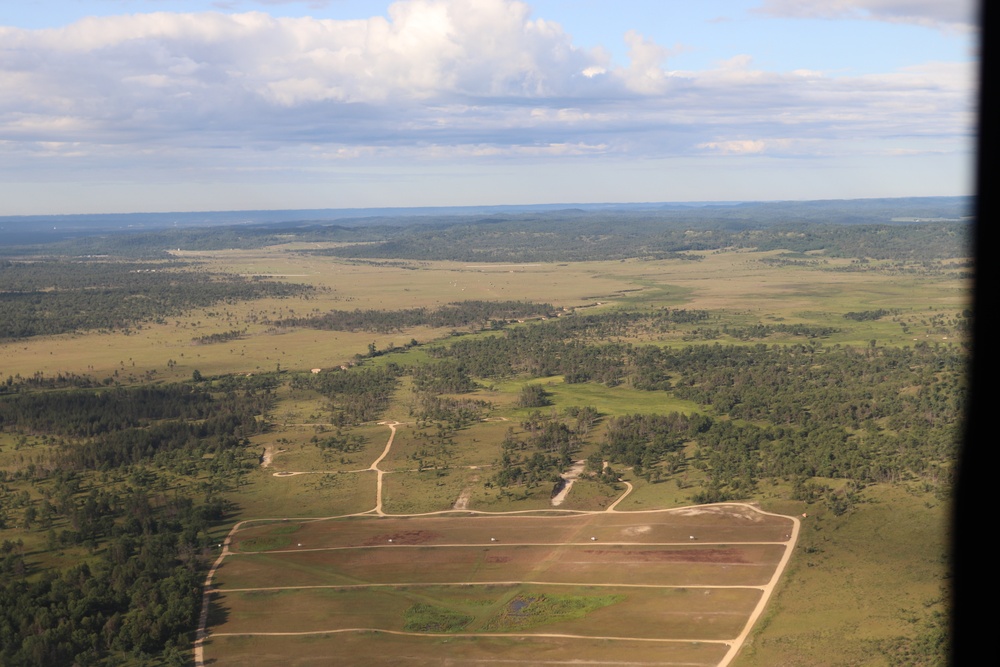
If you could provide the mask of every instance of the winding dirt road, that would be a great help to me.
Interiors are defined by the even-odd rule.
[[[383,480],[384,472],[377,466],[386,458],[390,451],[396,434],[396,427],[400,423],[393,421],[391,422],[379,422],[380,424],[388,426],[391,432],[385,447],[382,453],[371,465],[369,469],[377,472],[376,505],[372,511],[379,516],[385,516],[383,509]]]

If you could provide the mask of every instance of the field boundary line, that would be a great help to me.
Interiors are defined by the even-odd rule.
[[[769,582],[764,586],[761,597],[739,636],[733,641],[724,657],[716,667],[727,667],[737,655],[745,643],[751,631],[766,607],[778,582],[783,574],[794,550],[800,532],[801,522],[797,516],[784,515],[756,509],[761,513],[790,519],[793,524],[792,532],[785,543],[785,550]]]
[[[722,585],[700,584],[691,585],[669,584],[631,584],[625,583],[555,582],[520,580],[506,581],[460,582],[375,583],[367,584],[279,586],[271,587],[214,589],[221,594],[241,592],[323,589],[343,589],[437,587],[515,586],[519,585],[623,588],[676,589],[694,589],[753,590],[762,591],[766,585]]]
[[[720,542],[666,542],[662,543],[650,542],[594,542],[590,540],[578,542],[530,543],[524,542],[491,542],[469,543],[427,544],[383,544],[319,547],[254,551],[232,551],[227,554],[231,556],[250,556],[260,554],[279,554],[371,549],[395,549],[476,548],[487,546],[498,548],[507,547],[544,547],[623,546],[646,547],[687,546],[774,546],[786,546],[788,541]],[[740,565],[740,563],[725,563],[729,565]]]
[[[695,643],[729,645],[733,640],[680,638],[654,638],[580,635],[556,633],[444,633],[414,632],[373,628],[345,628],[329,630],[286,632],[253,632],[213,633],[213,637],[268,636],[301,636],[348,633],[380,633],[404,636],[436,638],[542,638],[650,642],[659,643]]]

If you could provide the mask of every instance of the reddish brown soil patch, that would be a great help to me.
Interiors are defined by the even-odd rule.
[[[390,543],[405,545],[410,545],[423,544],[442,537],[440,533],[430,531],[417,530],[413,531],[405,531],[388,534],[377,535],[364,542],[364,546],[371,546]]]
[[[487,563],[506,563],[512,561],[512,556],[487,555],[484,560]]]
[[[627,560],[643,562],[695,562],[720,563],[749,563],[740,550],[729,549],[677,550],[588,550],[584,552],[593,555],[607,556],[611,559],[620,562]]]

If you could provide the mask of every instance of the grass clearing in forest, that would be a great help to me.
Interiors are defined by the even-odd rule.
[[[248,518],[314,517],[322,517],[368,511],[375,503],[375,473],[370,471],[355,473],[310,473],[275,477],[273,468],[263,468],[254,472],[245,486],[241,486],[238,492],[229,494],[229,498],[238,506],[240,516]]]

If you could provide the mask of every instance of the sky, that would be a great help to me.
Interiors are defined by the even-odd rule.
[[[789,200],[962,195],[972,193],[978,34],[972,0],[375,0],[0,0],[0,216],[130,212],[620,202]]]

